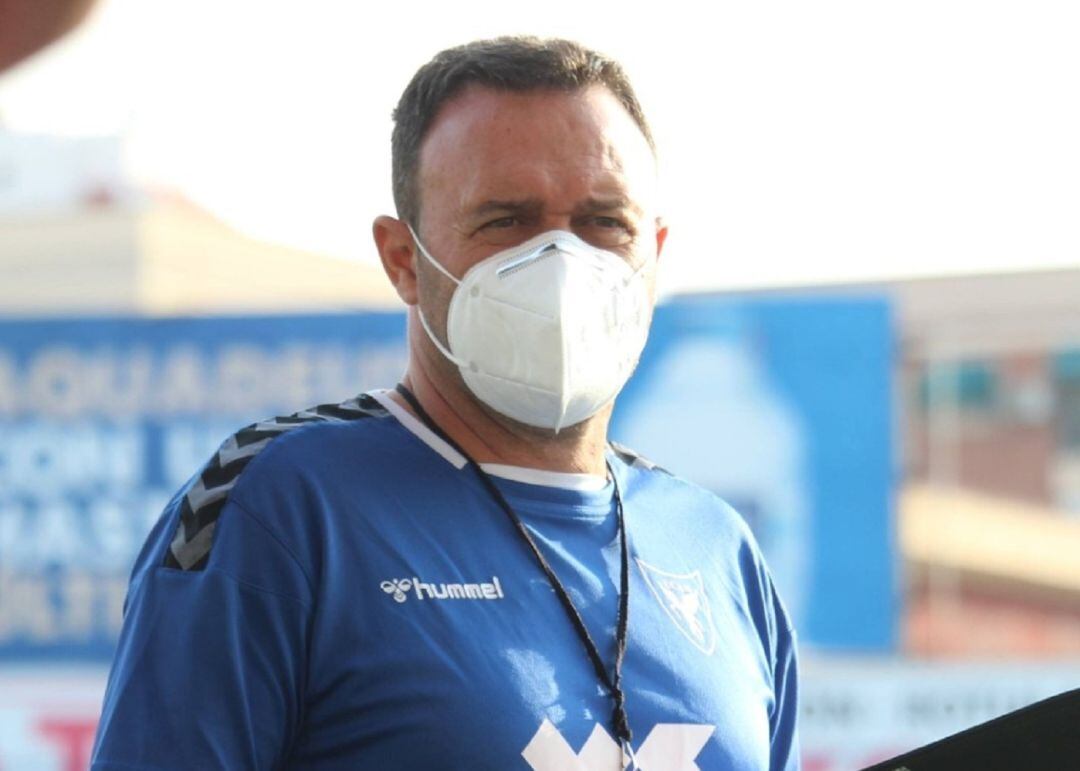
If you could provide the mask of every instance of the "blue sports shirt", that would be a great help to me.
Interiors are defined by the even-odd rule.
[[[297,771],[424,769],[621,770],[621,751],[611,733],[612,703],[562,605],[523,540],[463,457],[381,391],[247,427],[232,437],[169,504],[137,558],[92,759],[92,771],[287,769]],[[622,676],[637,766],[645,771],[790,771],[797,768],[795,640],[762,558],[743,520],[718,498],[613,445],[607,457],[621,492],[630,550],[629,636]],[[598,490],[554,485],[567,476],[492,469],[498,486],[530,531],[566,588],[609,667],[614,658],[620,562],[612,483]]]

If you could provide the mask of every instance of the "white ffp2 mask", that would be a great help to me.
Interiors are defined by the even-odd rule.
[[[503,415],[525,424],[557,431],[593,416],[616,396],[633,371],[645,343],[651,316],[651,301],[640,267],[636,271],[618,254],[593,247],[568,231],[549,231],[477,263],[459,280],[431,255],[409,227],[419,249],[427,260],[457,285],[449,305],[446,328],[448,348],[438,340],[420,310],[420,320],[430,340],[445,357],[458,366],[465,383],[480,401]]]

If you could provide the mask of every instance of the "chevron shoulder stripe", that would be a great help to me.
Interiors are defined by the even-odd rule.
[[[321,405],[298,412],[292,415],[254,423],[243,428],[224,442],[182,499],[178,527],[165,557],[164,566],[187,571],[204,569],[208,561],[217,520],[230,492],[244,469],[254,457],[276,438],[298,427],[319,422],[344,422],[370,417],[385,417],[388,413],[373,397],[363,394],[342,403]]]
[[[608,442],[611,448],[619,458],[629,465],[633,467],[650,471],[657,471],[671,476],[670,472],[629,448],[615,442]]]

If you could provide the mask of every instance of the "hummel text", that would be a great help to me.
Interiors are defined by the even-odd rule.
[[[384,592],[392,595],[395,601],[402,603],[406,601],[411,593],[419,600],[427,599],[432,600],[460,599],[471,600],[496,600],[503,599],[504,595],[498,576],[493,576],[490,583],[442,583],[424,582],[418,576],[411,579],[394,579],[383,581],[380,585]]]

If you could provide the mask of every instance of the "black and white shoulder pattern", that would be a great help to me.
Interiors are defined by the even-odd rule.
[[[344,422],[370,417],[383,417],[389,413],[371,395],[363,394],[342,403],[321,405],[284,417],[279,417],[249,425],[227,439],[188,489],[181,502],[179,523],[165,558],[165,566],[186,571],[202,570],[208,561],[217,520],[230,492],[244,469],[258,453],[278,437],[300,426],[321,422]]]
[[[616,442],[609,442],[610,447],[619,458],[630,466],[649,471],[658,471],[665,474],[672,475],[667,470],[629,448]]]

